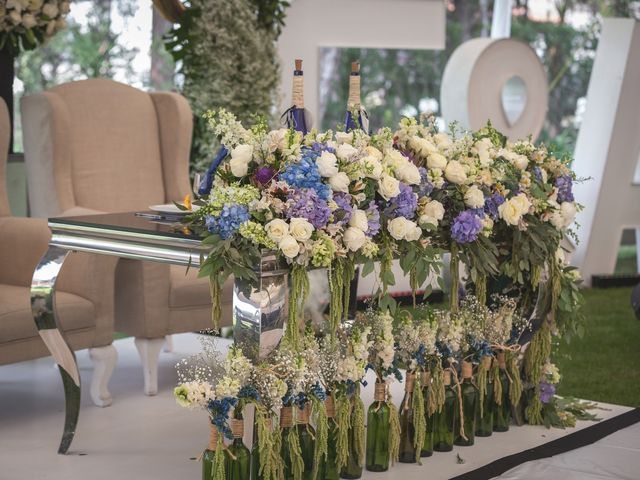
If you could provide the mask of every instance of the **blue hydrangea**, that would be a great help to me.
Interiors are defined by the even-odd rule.
[[[241,224],[242,224],[250,219],[249,213],[246,206],[235,204],[225,204],[222,210],[218,216],[210,215],[205,216],[205,224],[209,232],[219,234],[221,238],[225,240],[232,237],[238,230]]]
[[[428,177],[428,173],[426,168],[420,166],[419,170],[421,179],[418,189],[417,193],[419,197],[425,197],[431,194],[434,188],[434,186],[430,181]]]
[[[460,244],[470,243],[476,240],[483,227],[481,220],[472,210],[465,210],[455,217],[451,230],[451,235],[454,240]]]
[[[501,204],[505,202],[505,198],[501,194],[496,192],[489,196],[485,198],[484,212],[488,215],[495,220],[498,216],[498,208]]]
[[[559,203],[568,202],[574,202],[574,196],[572,190],[572,179],[570,175],[562,175],[557,178],[555,182],[555,186],[558,190],[557,199]]]
[[[388,206],[384,210],[385,215],[389,218],[404,217],[411,220],[414,216],[417,208],[417,195],[415,194],[410,186],[400,182],[400,193],[388,202]]]
[[[279,177],[280,180],[284,181],[292,187],[299,189],[313,189],[321,199],[328,200],[331,196],[331,188],[328,184],[324,183],[316,165],[316,159],[319,155],[317,151],[307,148],[302,149],[302,157],[299,162],[289,164],[284,171]]]

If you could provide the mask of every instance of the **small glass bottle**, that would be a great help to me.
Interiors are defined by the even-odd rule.
[[[399,417],[401,430],[398,461],[404,463],[416,463],[415,430],[414,418],[413,395],[416,377],[416,373],[408,373],[405,382],[405,394],[400,406]]]
[[[428,400],[429,390],[431,387],[431,376],[430,371],[426,370],[421,373],[421,387],[423,391],[424,405],[425,403],[424,409],[426,420],[426,431],[423,445],[421,449],[421,458],[432,456],[433,452],[434,435],[433,416],[428,414]]]
[[[451,385],[451,373],[448,369],[443,372],[443,379],[445,391],[445,399],[440,412],[436,411],[433,416],[434,430],[434,451],[443,452],[452,451],[453,447],[454,433],[454,427],[457,415],[456,406],[456,394]]]
[[[310,403],[306,403],[303,409],[297,408],[296,427],[297,433],[304,465],[302,480],[314,480],[313,478],[315,447],[315,429],[309,424],[311,409]]]
[[[502,389],[501,402],[499,406],[494,400],[494,419],[493,430],[497,432],[503,432],[508,431],[511,417],[511,411],[509,395],[509,381],[506,369],[505,353],[502,351],[497,353],[497,360],[499,368],[499,378],[493,381],[500,381]]]
[[[281,454],[284,466],[284,480],[293,480],[292,464],[290,455],[289,436],[290,431],[294,428],[293,423],[293,407],[289,406],[283,406],[280,413],[281,443]]]
[[[231,419],[231,427],[233,435],[233,441],[228,449],[229,454],[226,458],[226,476],[227,480],[250,480],[251,462],[251,454],[249,450],[243,443],[244,427],[244,419]]]
[[[366,450],[366,469],[370,471],[380,472],[387,471],[389,467],[389,455],[390,409],[386,402],[386,383],[375,382],[374,401],[369,407],[367,417]]]
[[[454,430],[456,437],[453,443],[458,446],[472,446],[475,440],[476,418],[478,403],[478,387],[472,382],[473,370],[473,365],[471,362],[463,361],[461,366],[462,382],[460,386],[461,391],[462,411],[462,418],[458,417],[455,426]],[[461,423],[464,428],[464,438],[461,433],[460,429]],[[456,411],[460,411],[459,405]]]
[[[356,443],[356,426],[352,425],[349,429],[348,436],[349,434],[349,446],[348,444],[349,455],[347,459],[347,464],[342,469],[340,476],[349,480],[354,480],[362,477],[362,470],[363,468],[361,455],[359,451],[358,446]],[[356,387],[355,391],[351,396],[351,410],[352,414],[351,418],[353,418],[353,410],[355,402],[360,398],[360,387]]]
[[[326,459],[320,461],[317,480],[339,480],[340,476],[340,472],[338,470],[336,461],[337,457],[337,453],[336,449],[338,429],[335,419],[335,403],[332,395],[328,394],[325,400],[325,406],[328,422],[328,431],[327,454]]]
[[[493,413],[494,405],[493,382],[489,374],[492,358],[491,356],[484,356],[479,367],[483,369],[487,372],[485,394],[481,407],[480,397],[479,396],[478,407],[476,417],[476,428],[475,435],[479,437],[488,437],[492,435],[493,429]]]
[[[210,423],[210,429],[209,442],[207,447],[204,451],[202,458],[202,480],[210,480],[212,476],[215,466],[215,455],[217,447],[218,437],[218,431],[216,426]]]

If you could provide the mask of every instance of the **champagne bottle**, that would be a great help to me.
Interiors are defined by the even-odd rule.
[[[292,462],[290,454],[289,437],[290,432],[294,428],[293,423],[293,407],[289,406],[282,406],[280,414],[280,420],[281,436],[282,440],[281,445],[281,454],[284,466],[284,480],[293,480]]]
[[[374,401],[369,407],[367,417],[366,450],[366,469],[370,471],[381,472],[388,470],[390,457],[389,446],[390,420],[390,409],[386,402],[386,383],[376,382],[375,386]]]
[[[399,451],[399,462],[406,463],[416,463],[415,433],[414,414],[413,399],[412,399],[415,386],[416,373],[408,373],[406,377],[405,386],[405,394],[400,406],[399,416],[401,431]]]
[[[451,451],[453,449],[454,431],[454,426],[458,415],[456,408],[456,395],[451,384],[451,373],[448,369],[443,372],[443,379],[445,391],[445,399],[440,412],[436,411],[433,416],[434,428],[434,451],[443,452]]]
[[[304,80],[301,59],[295,59],[295,69],[293,73],[292,96],[292,105],[285,113],[287,126],[306,135],[308,131],[305,118],[304,97]]]
[[[456,436],[454,444],[460,446],[471,446],[474,444],[476,424],[476,416],[478,405],[478,387],[472,382],[473,368],[473,364],[463,360],[461,370],[462,376],[461,393],[460,398],[456,397],[458,401],[462,401],[462,418],[458,417],[454,431]],[[460,429],[461,423],[464,430],[464,438]],[[456,411],[460,411],[459,404]]]
[[[426,431],[423,445],[421,451],[421,457],[428,457],[433,454],[434,434],[433,415],[429,415],[428,397],[431,386],[431,376],[430,371],[426,370],[421,373],[421,387],[423,390],[423,396],[425,405],[424,409],[426,420]]]
[[[361,87],[360,66],[359,62],[352,62],[351,67],[351,72],[349,80],[349,91],[347,105],[347,110],[345,120],[345,130],[348,132],[358,129],[367,130],[363,117],[361,107]]]
[[[233,441],[229,447],[229,454],[226,458],[226,476],[227,480],[250,480],[251,462],[251,454],[249,450],[243,443],[244,427],[244,419],[231,419],[231,427],[233,435]]]
[[[216,426],[210,423],[210,430],[209,441],[208,445],[203,454],[202,459],[202,480],[211,480],[216,465],[215,462],[215,455],[217,447],[218,437],[218,431]]]
[[[336,461],[337,453],[336,448],[338,431],[335,419],[335,405],[333,396],[329,394],[325,400],[325,408],[328,419],[328,431],[327,454],[326,458],[321,460],[319,467],[317,480],[339,480],[340,476],[340,472],[338,470]]]
[[[310,403],[306,403],[303,409],[297,409],[296,428],[304,465],[303,480],[313,480],[315,445],[315,429],[310,425],[309,420],[311,411],[311,407]]]
[[[497,360],[499,368],[499,377],[493,381],[496,382],[501,382],[502,392],[500,399],[500,404],[497,403],[498,398],[494,398],[494,421],[493,430],[497,432],[504,432],[509,430],[510,419],[511,415],[511,409],[509,395],[509,381],[506,369],[505,353],[502,351],[497,353]]]
[[[476,418],[476,429],[475,434],[479,437],[488,437],[492,435],[493,427],[494,392],[493,387],[493,382],[490,377],[489,373],[491,366],[491,356],[484,356],[479,367],[485,370],[487,376],[484,400],[483,398],[482,405],[480,409],[480,401],[478,402],[478,406]]]

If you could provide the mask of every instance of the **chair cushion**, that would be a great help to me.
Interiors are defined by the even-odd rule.
[[[170,270],[170,285],[169,304],[170,308],[177,308],[203,306],[211,305],[211,298],[208,278],[197,278],[198,269],[193,267],[189,268],[188,273],[186,267],[171,265]]]
[[[7,342],[25,339],[38,336],[30,305],[30,288],[3,284],[0,284],[0,341]],[[94,306],[90,301],[76,295],[64,292],[55,292],[56,309],[63,332],[93,327],[95,320]]]

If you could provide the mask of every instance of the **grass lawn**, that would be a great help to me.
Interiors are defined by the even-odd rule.
[[[562,376],[558,394],[611,403],[640,407],[640,321],[635,318],[630,305],[631,288],[613,288],[611,289],[584,289],[585,301],[585,333],[583,338],[575,338],[569,345],[562,341],[554,356],[554,361],[560,369]]]

